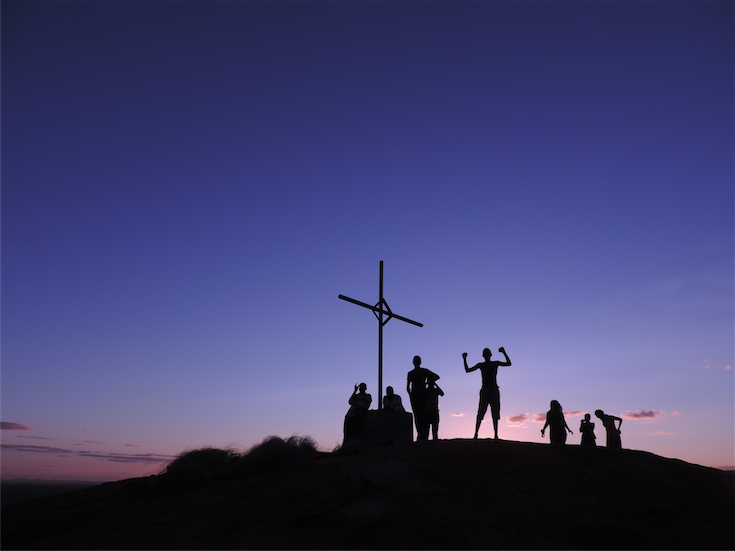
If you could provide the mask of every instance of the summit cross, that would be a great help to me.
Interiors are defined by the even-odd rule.
[[[423,324],[395,314],[391,310],[383,296],[383,261],[380,261],[380,268],[379,301],[374,307],[370,305],[342,295],[338,295],[338,298],[372,310],[379,322],[378,366],[378,380],[379,392],[378,409],[382,411],[382,343],[383,327],[392,317],[423,328]],[[385,319],[383,315],[388,315]]]

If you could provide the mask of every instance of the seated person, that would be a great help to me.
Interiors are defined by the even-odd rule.
[[[356,384],[352,395],[349,399],[350,408],[345,416],[344,429],[344,443],[352,438],[359,437],[362,427],[362,422],[361,418],[362,414],[368,410],[372,402],[372,398],[370,394],[366,393],[367,386],[363,381],[359,386]]]
[[[400,396],[394,393],[394,390],[392,386],[387,386],[386,391],[387,395],[383,397],[383,408],[389,411],[406,412],[402,404],[402,400]]]

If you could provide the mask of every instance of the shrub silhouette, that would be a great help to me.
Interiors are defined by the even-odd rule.
[[[248,476],[305,465],[319,454],[316,443],[310,436],[293,436],[285,440],[276,436],[270,436],[244,453],[231,449],[222,449],[207,447],[183,452],[163,468],[157,478],[156,489],[164,493],[176,493],[190,490],[216,480]]]
[[[182,453],[165,467],[161,474],[170,478],[211,478],[231,468],[235,462],[242,454],[230,449],[222,449],[207,447]]]
[[[310,437],[291,436],[286,440],[276,436],[269,436],[259,444],[254,446],[247,452],[238,458],[235,476],[241,476],[302,466],[319,454],[315,441]]]

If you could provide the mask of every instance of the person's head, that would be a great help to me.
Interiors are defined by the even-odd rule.
[[[584,420],[587,422],[589,422],[591,418],[590,414],[588,413],[584,415]]]
[[[392,386],[388,386],[386,389],[387,396],[392,397],[394,394],[394,390]]]
[[[562,411],[562,408],[560,404],[557,400],[552,400],[550,403],[550,407],[552,410],[561,411]]]
[[[416,355],[415,357],[414,355],[413,362],[414,365],[417,369],[421,364],[421,360],[420,356]]]
[[[596,418],[597,417],[601,419],[602,419],[605,414],[604,414],[603,410],[599,409],[595,411]]]
[[[360,383],[359,388],[360,393],[364,393],[366,391],[367,387],[367,385],[363,382],[364,383]]]
[[[482,353],[483,357],[486,361],[489,361],[492,355],[492,353],[490,349],[489,348],[485,348]]]

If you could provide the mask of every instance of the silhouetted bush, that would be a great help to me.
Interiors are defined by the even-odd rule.
[[[292,468],[304,465],[319,454],[315,441],[309,436],[292,436],[285,440],[276,436],[270,436],[246,452],[241,453],[231,449],[221,449],[209,447],[183,452],[162,469],[153,488],[156,492],[169,493],[176,493],[189,490],[215,480],[252,475],[267,472]]]
[[[287,469],[303,465],[319,454],[316,444],[311,437],[292,436],[285,440],[276,436],[269,436],[259,444],[254,446],[247,452],[240,457],[238,461],[237,474],[242,476],[256,473]]]
[[[230,475],[235,469],[241,454],[235,450],[208,447],[184,452],[164,467],[158,478],[158,489],[166,493],[175,493],[188,490],[217,479]]]
[[[235,463],[241,456],[241,454],[231,449],[221,449],[208,447],[194,450],[182,453],[165,467],[161,474],[171,477],[179,477],[186,478],[190,477],[207,478],[211,478],[224,471],[232,468]]]

